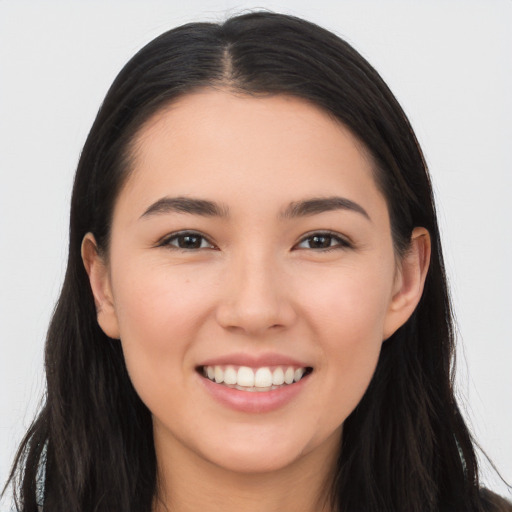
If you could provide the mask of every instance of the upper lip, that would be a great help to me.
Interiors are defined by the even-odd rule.
[[[283,354],[274,353],[270,353],[255,355],[244,353],[232,353],[205,360],[199,364],[200,367],[209,366],[224,366],[228,365],[239,366],[245,366],[254,368],[270,366],[290,366],[306,368],[312,366],[302,361]]]

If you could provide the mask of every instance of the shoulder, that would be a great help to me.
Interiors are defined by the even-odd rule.
[[[480,497],[482,501],[483,509],[486,512],[512,512],[512,503],[504,498],[487,489],[483,488],[480,491]]]

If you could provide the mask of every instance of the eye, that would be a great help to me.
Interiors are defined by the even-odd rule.
[[[214,250],[215,246],[199,233],[190,231],[181,232],[172,234],[163,239],[158,245],[164,247],[169,247],[173,249],[192,250],[204,249],[208,248]]]
[[[301,249],[306,249],[321,250],[325,251],[335,249],[340,249],[352,247],[351,243],[339,235],[331,232],[317,232],[309,234],[302,239],[295,247]]]

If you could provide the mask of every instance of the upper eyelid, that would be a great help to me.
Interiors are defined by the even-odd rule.
[[[196,236],[203,238],[206,242],[215,247],[216,245],[210,238],[210,237],[204,234],[199,231],[193,230],[181,230],[179,231],[170,233],[164,236],[157,241],[156,246],[160,246],[164,245],[170,241],[177,238],[181,236],[191,235]]]
[[[314,230],[302,235],[299,239],[293,246],[294,247],[316,235],[330,236],[340,241],[342,245],[348,246],[352,246],[353,242],[347,237],[337,232],[329,230]],[[180,236],[193,235],[201,237],[209,244],[215,247],[217,246],[208,235],[196,230],[182,230],[170,233],[162,237],[155,245],[160,246],[164,245],[170,241]]]
[[[295,245],[297,245],[312,237],[316,235],[330,236],[337,239],[341,242],[346,245],[353,245],[352,241],[347,237],[340,233],[328,230],[315,230],[317,231],[312,231],[303,235],[302,236]]]

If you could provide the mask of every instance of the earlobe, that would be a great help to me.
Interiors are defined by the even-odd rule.
[[[89,280],[94,298],[98,323],[105,334],[111,338],[119,339],[119,330],[109,273],[107,265],[103,258],[99,253],[93,233],[87,233],[82,240],[81,251],[82,258]]]
[[[414,311],[420,300],[422,295],[430,261],[431,248],[431,244],[429,232],[424,228],[418,227],[413,230],[409,249],[400,262],[400,267],[397,272],[393,294],[386,318],[383,335],[384,340],[388,338],[407,321]]]

